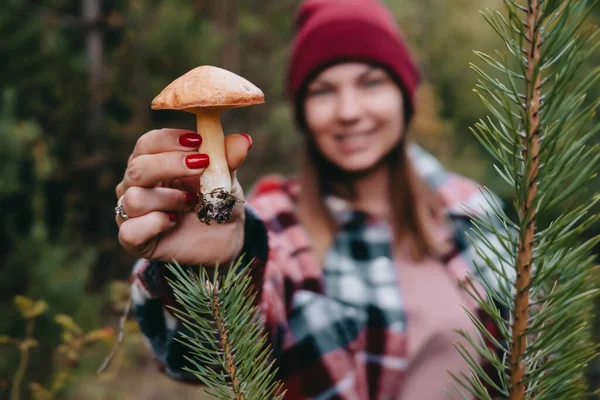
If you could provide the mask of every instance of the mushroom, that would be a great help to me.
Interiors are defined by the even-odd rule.
[[[233,208],[237,200],[231,193],[231,177],[225,153],[224,135],[220,118],[220,113],[230,108],[247,106],[264,103],[264,93],[249,81],[229,71],[214,66],[199,66],[173,81],[158,94],[153,100],[151,106],[152,110],[169,109],[186,111],[196,114],[197,132],[202,135],[202,142],[198,152],[210,155],[210,163],[200,178],[200,185],[199,202],[196,210],[199,220],[209,225],[213,221],[224,223],[231,219]]]

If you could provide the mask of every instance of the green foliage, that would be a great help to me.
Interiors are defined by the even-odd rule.
[[[16,94],[14,89],[6,89],[2,94],[0,108],[0,195],[4,196],[13,194],[21,190],[23,171],[22,160],[29,155],[29,147],[37,141],[41,143],[41,131],[38,125],[32,121],[20,121],[15,118],[15,110]],[[47,166],[50,161],[44,154],[40,154],[37,171],[40,175],[47,171],[50,167]]]
[[[188,359],[194,367],[187,369],[208,386],[207,393],[214,398],[225,400],[233,398],[240,400],[247,399],[282,399],[282,385],[274,379],[276,371],[273,365],[271,351],[254,305],[254,290],[248,274],[249,266],[242,266],[239,259],[226,273],[220,274],[217,266],[210,272],[201,267],[199,273],[187,273],[178,264],[167,266],[175,277],[169,283],[181,308],[174,308],[174,312],[191,332],[193,336],[185,336],[177,339],[190,348]]]
[[[78,63],[76,56],[64,57],[70,51],[68,35],[60,32],[54,24],[49,8],[60,1],[52,1],[32,4],[25,0],[12,0],[0,7],[0,48],[5,59],[0,68],[0,206],[3,211],[0,217],[0,271],[5,278],[0,283],[0,333],[16,337],[27,323],[20,320],[12,305],[12,297],[19,294],[43,299],[51,309],[73,315],[87,328],[100,325],[100,295],[85,295],[92,265],[96,262],[99,251],[90,243],[83,243],[79,231],[76,238],[72,233],[77,211],[70,207],[64,185],[58,184],[67,169],[64,161],[65,143],[77,147],[76,141],[68,140],[69,125],[77,125],[81,135],[81,125],[70,112],[74,103],[84,104],[77,95],[72,96],[72,100],[57,102],[57,98],[67,93],[61,85],[61,74],[70,74],[69,88],[77,88],[73,81]],[[47,314],[42,314],[36,323],[40,345],[32,355],[31,363],[34,367],[27,370],[26,381],[49,379],[54,365],[51,360],[53,348],[60,343],[60,330]],[[10,349],[3,347],[0,351],[0,376],[10,376],[19,357]],[[81,107],[76,113],[81,114]]]
[[[487,295],[484,299],[473,285],[471,292],[481,306],[498,324],[504,344],[496,341],[490,350],[483,342],[483,338],[492,339],[486,328],[477,323],[480,336],[474,338],[464,334],[479,355],[492,363],[496,372],[489,376],[475,361],[476,356],[463,346],[458,348],[472,367],[473,375],[460,377],[459,382],[467,399],[469,393],[479,399],[491,399],[483,384],[493,385],[502,398],[543,400],[586,397],[585,367],[598,353],[590,338],[593,300],[596,295],[592,250],[600,241],[599,235],[582,241],[581,236],[600,219],[592,210],[600,197],[586,195],[585,186],[596,176],[600,154],[593,140],[600,127],[593,117],[600,102],[596,98],[586,104],[586,95],[600,77],[600,68],[580,78],[581,68],[598,43],[595,35],[583,35],[582,27],[594,1],[529,1],[523,6],[513,0],[505,0],[506,13],[487,10],[483,16],[505,43],[508,51],[493,56],[477,52],[487,69],[472,66],[480,79],[475,90],[492,115],[476,122],[473,132],[482,145],[494,157],[496,171],[514,191],[516,222],[512,223],[496,203],[492,203],[493,213],[477,220],[472,236],[484,240],[483,231],[492,230],[501,246],[493,245],[486,239],[477,251],[484,261],[477,267],[480,273],[484,266],[494,271],[500,283],[479,279]],[[510,318],[505,322],[496,305],[500,304],[509,310]],[[501,71],[502,79],[489,74],[486,70]],[[557,206],[562,211],[556,216]]]
[[[109,341],[113,339],[114,333],[110,328],[95,330],[85,333],[69,315],[59,314],[54,317],[54,322],[62,328],[62,343],[56,350],[56,354],[61,360],[60,367],[51,380],[51,385],[47,388],[37,382],[32,382],[28,385],[34,400],[54,400],[64,393],[71,380],[71,372],[78,363],[81,356],[89,347],[101,341]],[[12,379],[10,400],[19,400],[23,391],[22,386],[28,368],[31,363],[31,351],[40,347],[34,331],[35,322],[42,316],[48,313],[49,308],[47,302],[43,300],[36,300],[23,296],[15,296],[14,303],[20,316],[26,323],[25,335],[22,339],[5,335],[0,335],[0,346],[13,346],[17,348],[19,355],[19,361]]]

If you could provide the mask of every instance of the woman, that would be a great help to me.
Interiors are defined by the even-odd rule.
[[[208,156],[195,153],[202,135],[171,129],[152,131],[140,137],[123,178],[116,191],[122,207],[117,218],[120,242],[127,251],[143,258],[134,268],[133,298],[141,328],[150,341],[159,362],[170,376],[183,380],[191,377],[183,371],[185,348],[172,338],[184,328],[163,307],[173,301],[165,281],[162,262],[174,259],[185,265],[227,263],[243,253],[255,260],[251,271],[258,293],[259,305],[289,399],[445,399],[456,394],[448,371],[469,374],[467,365],[453,346],[460,338],[455,329],[475,332],[463,307],[475,314],[478,308],[460,287],[472,265],[464,233],[471,225],[460,204],[483,207],[476,184],[444,171],[434,158],[408,142],[407,129],[414,111],[414,93],[420,77],[389,11],[374,0],[307,0],[300,7],[288,75],[288,88],[306,146],[306,162],[296,179],[267,178],[260,181],[244,206],[238,204],[231,223],[207,226],[199,223],[193,211],[199,176],[210,161]],[[241,165],[252,143],[249,135],[230,135],[226,139],[227,156],[232,173]],[[236,180],[234,187],[237,197],[244,197]]]

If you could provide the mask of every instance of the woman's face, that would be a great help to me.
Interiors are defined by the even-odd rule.
[[[404,122],[403,107],[403,97],[399,88],[384,69],[360,62],[353,62],[335,65],[324,70],[308,85],[304,107],[306,123],[320,151],[328,160],[347,172],[360,172],[373,167],[396,146],[403,133]]]

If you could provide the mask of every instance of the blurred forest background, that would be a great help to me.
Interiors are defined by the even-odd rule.
[[[127,324],[125,343],[106,373],[97,377],[95,371],[109,351],[126,296],[128,275],[134,260],[119,247],[113,211],[116,201],[114,189],[121,177],[129,154],[140,134],[157,127],[195,128],[193,117],[185,112],[150,111],[150,100],[169,82],[202,63],[220,66],[246,77],[266,92],[266,104],[223,114],[225,132],[249,132],[255,141],[250,155],[238,176],[247,189],[261,174],[294,172],[300,138],[295,131],[284,91],[284,72],[297,0],[4,0],[0,8],[0,175],[0,335],[23,339],[27,324],[12,300],[17,294],[44,300],[47,307],[37,313],[31,337],[36,339],[22,383],[21,398],[29,398],[32,387],[40,398],[55,398],[67,371],[73,382],[61,396],[80,399],[129,399],[202,398],[196,388],[172,383],[157,375],[134,324]],[[475,120],[485,115],[484,107],[472,91],[477,79],[467,64],[477,61],[472,49],[490,53],[504,48],[478,11],[486,7],[499,8],[502,0],[388,0],[422,67],[425,79],[419,93],[419,107],[411,136],[441,159],[447,166],[492,188],[510,203],[513,195],[493,171],[491,162],[468,130]],[[16,346],[0,343],[0,398],[7,398],[20,356]],[[589,20],[589,31],[600,24],[598,7]],[[599,65],[600,51],[584,67],[588,70]],[[44,392],[40,385],[50,388],[57,384],[55,394]],[[71,316],[78,326],[63,317],[55,318],[59,313]],[[599,85],[589,98],[599,98]],[[598,182],[591,183],[590,190],[600,190]],[[92,330],[91,340],[79,340]]]

